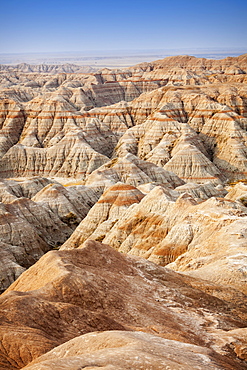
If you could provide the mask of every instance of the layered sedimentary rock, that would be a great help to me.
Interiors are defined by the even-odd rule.
[[[0,181],[0,214],[1,221],[0,234],[1,236],[0,261],[0,291],[4,291],[23,271],[34,263],[46,252],[51,249],[59,247],[72,233],[75,228],[86,215],[90,209],[99,198],[100,192],[82,185],[70,185],[65,187],[54,180],[43,178],[35,177],[30,179],[6,180]]]
[[[143,94],[131,104],[133,108],[148,105],[149,109],[149,115],[143,119],[141,124],[127,130],[119,141],[116,150],[117,154],[121,156],[129,152],[138,155],[142,158],[169,169],[188,180],[198,182],[220,179],[224,181],[228,178],[245,178],[246,174],[246,89],[245,85],[239,84],[233,87],[218,85],[211,87],[189,87],[170,88],[165,87],[147,94]],[[236,95],[238,90],[242,96],[244,107],[240,115],[236,109],[236,105],[229,106],[218,102],[230,95],[233,89]],[[138,115],[138,109],[135,114]]]
[[[74,66],[22,66],[0,68],[0,237],[0,288],[2,292],[13,283],[0,298],[0,369],[19,369],[29,364],[29,369],[96,368],[172,368],[176,369],[203,368],[238,370],[246,368],[246,288],[247,192],[245,182],[247,170],[247,123],[246,54],[240,57],[214,61],[185,56],[168,58],[151,63],[145,63],[123,70],[104,70],[83,72]]]
[[[247,276],[245,271],[246,257],[244,250],[246,243],[246,231],[247,209],[240,203],[234,202],[227,199],[213,197],[203,201],[189,194],[170,191],[162,187],[155,187],[142,200],[118,215],[117,219],[107,211],[105,217],[100,210],[102,206],[99,200],[61,249],[72,248],[83,248],[83,242],[89,238],[102,241],[112,246],[122,252],[142,256],[156,263],[194,276],[198,276],[219,283],[232,286],[247,293],[246,288]],[[104,194],[102,198],[104,203]]]
[[[45,187],[35,195],[32,199],[34,201],[38,204],[44,206],[49,209],[59,217],[63,222],[67,224],[74,229],[79,223],[87,214],[99,197],[99,193],[88,187],[81,185],[76,185],[64,186],[60,184],[53,184]]]
[[[56,180],[39,177],[31,177],[33,178],[13,179],[2,179],[0,182],[0,200],[4,203],[8,203],[19,198],[23,197],[31,199],[34,196],[41,190],[48,185],[53,184],[58,184]]]
[[[190,183],[189,182],[184,185],[178,186],[175,190],[180,194],[186,193],[191,194],[193,198],[197,201],[200,201],[208,199],[212,197],[221,197],[221,198],[227,195],[228,193],[224,188],[223,186],[219,185],[215,186],[210,182],[202,184]]]
[[[1,240],[1,247],[0,251],[1,261],[1,280],[0,287],[1,291],[7,288],[9,284],[13,282],[23,271],[34,263],[46,252],[54,247],[62,244],[69,236],[72,232],[71,228],[59,219],[57,215],[47,209],[26,198],[20,198],[7,204],[0,203],[1,210],[0,212],[1,224],[0,228]]]
[[[153,163],[141,160],[136,156],[130,153],[123,157],[113,159],[96,170],[91,173],[87,178],[86,185],[100,187],[120,181],[133,186],[139,186],[139,185],[152,182],[157,185],[161,184],[169,188],[174,188],[177,186],[184,184],[184,181],[177,176],[172,171],[167,171],[154,164]]]
[[[64,245],[62,249],[79,247],[86,239],[91,239],[99,241],[103,240],[107,234],[128,208],[132,205],[140,202],[144,195],[143,193],[133,186],[122,183],[117,183],[107,189],[97,202],[88,213],[84,220],[80,224],[80,225],[73,234],[72,238],[74,242],[69,241]]]
[[[97,152],[89,145],[85,141],[82,137],[73,131],[62,137],[59,142],[48,148],[38,148],[21,144],[17,144],[8,151],[0,161],[3,177],[28,177],[36,175],[64,177],[78,177],[82,178],[89,174],[100,166],[108,161],[107,157]]]
[[[199,182],[212,180],[218,182],[227,179],[240,179],[246,177],[246,128],[247,96],[245,80],[246,76],[246,55],[237,58],[214,61],[189,57],[166,58],[162,61],[140,65],[121,71],[104,69],[92,74],[66,73],[54,75],[36,72],[31,73],[2,71],[0,75],[1,85],[1,125],[1,177],[28,176],[24,168],[28,166],[30,175],[55,176],[78,176],[85,177],[112,156],[115,146],[117,155],[125,155],[129,152],[163,167],[171,169],[186,180]],[[17,165],[13,162],[16,156],[19,160]],[[31,158],[27,163],[26,156]],[[64,158],[61,152],[66,153]]]
[[[56,356],[57,362],[50,365],[48,361],[53,359],[53,353],[47,355],[48,362],[47,366],[63,366],[63,350],[68,352],[71,361],[79,345],[82,353],[89,351],[91,357],[82,357],[78,354],[76,365],[85,366],[115,364],[117,354],[121,360],[122,354],[132,342],[138,354],[143,339],[152,339],[154,348],[149,347],[155,351],[156,345],[163,349],[167,346],[167,356],[158,351],[156,355],[157,364],[174,365],[179,351],[185,351],[184,356],[188,355],[188,366],[195,364],[202,367],[206,364],[214,366],[218,369],[244,369],[244,355],[239,356],[243,360],[237,359],[236,354],[226,346],[233,330],[236,337],[233,350],[237,351],[246,344],[241,336],[246,325],[246,312],[238,302],[246,302],[246,296],[235,294],[235,303],[228,302],[229,289],[223,289],[195,279],[183,276],[141,259],[135,259],[122,255],[113,249],[103,244],[90,241],[83,250],[49,252],[19,278],[0,298],[1,325],[0,330],[1,336],[0,361],[2,369],[19,369],[49,350],[76,337],[73,342],[69,342],[54,351],[58,351]],[[102,347],[104,340],[105,355],[96,352],[98,360],[93,361],[91,346],[92,340],[96,350]],[[90,331],[123,330],[128,332],[99,333],[78,337]],[[204,289],[212,292],[221,290],[223,299],[216,298],[211,294],[204,293]],[[144,361],[152,354],[144,352],[139,354]],[[107,347],[111,347],[113,342],[117,353],[107,352]],[[133,361],[132,349],[124,361]],[[155,335],[155,337],[139,333],[140,331]],[[42,362],[33,368],[45,366]],[[65,362],[65,366],[72,366],[70,362]],[[120,350],[124,342],[127,347]],[[205,356],[197,356],[198,352]]]

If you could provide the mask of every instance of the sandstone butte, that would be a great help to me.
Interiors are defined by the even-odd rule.
[[[0,66],[0,292],[0,369],[106,369],[241,370],[247,368],[247,146],[247,54],[238,57],[214,60],[184,56],[173,57],[120,70],[99,70],[67,64],[59,66],[37,65]]]

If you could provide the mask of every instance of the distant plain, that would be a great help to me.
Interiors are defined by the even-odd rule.
[[[36,64],[53,64],[57,65],[69,63],[84,66],[88,65],[97,69],[102,68],[122,68],[132,66],[139,63],[152,61],[175,55],[191,55],[204,58],[213,59],[222,59],[230,56],[235,57],[247,52],[244,48],[218,49],[183,49],[150,50],[124,50],[102,51],[98,50],[94,51],[74,52],[44,53],[10,53],[0,54],[0,64],[16,65],[21,63]]]

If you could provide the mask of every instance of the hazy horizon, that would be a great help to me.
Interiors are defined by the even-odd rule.
[[[89,66],[97,68],[101,68],[106,67],[111,68],[126,67],[143,62],[148,62],[174,55],[192,55],[196,57],[201,57],[211,59],[222,59],[229,56],[238,56],[245,53],[246,49],[240,48],[218,49],[188,49],[182,48],[180,49],[154,50],[115,50],[111,51],[101,50],[78,52],[60,52],[18,53],[0,53],[0,64],[7,65],[15,65],[25,63],[35,65],[42,64],[59,65],[68,63],[83,66]]]

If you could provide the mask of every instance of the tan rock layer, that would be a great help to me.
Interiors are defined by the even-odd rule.
[[[81,162],[81,152],[73,159],[63,165],[58,153],[57,145],[66,146],[67,153],[72,149],[70,133],[77,136],[79,142],[87,147],[82,151],[89,151],[88,146],[93,149],[95,158],[99,154],[111,158],[115,145],[118,155],[125,155],[129,152],[161,166],[168,165],[179,175],[178,162],[184,173],[184,178],[195,182],[221,178],[241,178],[246,176],[246,113],[247,109],[246,86],[242,81],[222,81],[211,84],[206,81],[214,75],[228,77],[231,63],[236,76],[245,76],[246,55],[238,58],[219,61],[210,61],[188,57],[169,58],[162,61],[137,66],[124,71],[103,70],[93,75],[59,75],[50,80],[50,74],[30,74],[32,80],[37,80],[38,87],[36,93],[34,88],[18,86],[22,78],[26,81],[29,77],[25,74],[17,81],[12,76],[14,87],[3,89],[1,94],[7,98],[3,100],[2,117],[4,128],[2,134],[2,157],[7,152],[2,164],[2,176],[17,176],[18,172],[23,176],[27,175],[23,171],[26,156],[32,156],[35,163],[41,155],[41,166],[28,162],[29,174],[44,175],[75,176],[75,172],[83,177],[90,173]],[[187,137],[187,144],[196,146],[212,162],[210,171],[202,165],[197,166],[182,164],[178,158],[173,159],[173,150],[183,132],[182,123],[187,123],[190,128],[190,137]],[[9,157],[20,156],[20,166],[13,172],[12,168],[13,164]],[[101,155],[93,165],[94,170],[103,159]],[[47,155],[51,160],[51,169],[47,169],[44,163],[48,161]],[[17,142],[25,147],[23,152],[14,146]],[[9,98],[13,99],[17,102],[15,107]],[[177,87],[177,79],[182,81]],[[132,127],[138,124],[144,127]],[[233,147],[230,154],[228,147]],[[217,170],[221,173],[215,177]],[[74,164],[80,162],[79,167]],[[26,148],[33,147],[32,151]],[[15,127],[14,133],[11,126]]]
[[[2,369],[16,369],[21,368],[42,354],[62,343],[86,333],[94,331],[117,330],[135,330],[145,332],[180,343],[173,343],[176,348],[191,348],[188,344],[195,344],[205,348],[193,347],[194,350],[208,354],[220,366],[242,370],[245,366],[243,362],[237,360],[235,354],[220,345],[222,332],[238,329],[246,324],[242,317],[245,313],[238,305],[221,300],[192,287],[193,283],[207,287],[207,283],[188,278],[143,260],[126,257],[111,248],[100,243],[89,242],[83,250],[49,252],[35,265],[23,274],[0,298],[0,312],[1,318],[0,333],[1,337],[0,362]],[[195,355],[201,366],[205,363]],[[132,333],[133,337],[146,335]],[[103,339],[107,335],[102,333]],[[242,300],[247,298],[242,296]],[[87,338],[92,338],[93,334]],[[211,348],[209,352],[206,348]]]
[[[79,368],[88,368],[92,369],[105,368],[115,368],[124,370],[129,368],[138,370],[144,366],[150,370],[161,370],[171,368],[175,370],[183,370],[200,368],[205,362],[208,369],[221,370],[229,369],[233,366],[237,366],[235,369],[240,368],[229,360],[223,359],[213,351],[201,347],[161,338],[146,333],[136,332],[108,331],[107,332],[87,334],[73,339],[42,356],[28,365],[25,369],[39,370],[44,369],[50,370],[61,369],[66,369],[75,370]]]
[[[246,243],[246,229],[245,225],[247,216],[246,207],[242,204],[222,198],[211,198],[205,201],[194,199],[190,194],[182,193],[179,197],[179,193],[155,186],[141,201],[122,211],[115,216],[107,210],[112,206],[105,203],[96,203],[87,216],[61,248],[84,248],[83,242],[88,239],[101,240],[122,252],[144,257],[158,264],[165,265],[177,271],[207,279],[224,285],[231,286],[238,290],[242,291],[246,294],[247,275],[245,270],[246,256],[243,249]],[[104,213],[98,209],[105,209]]]

